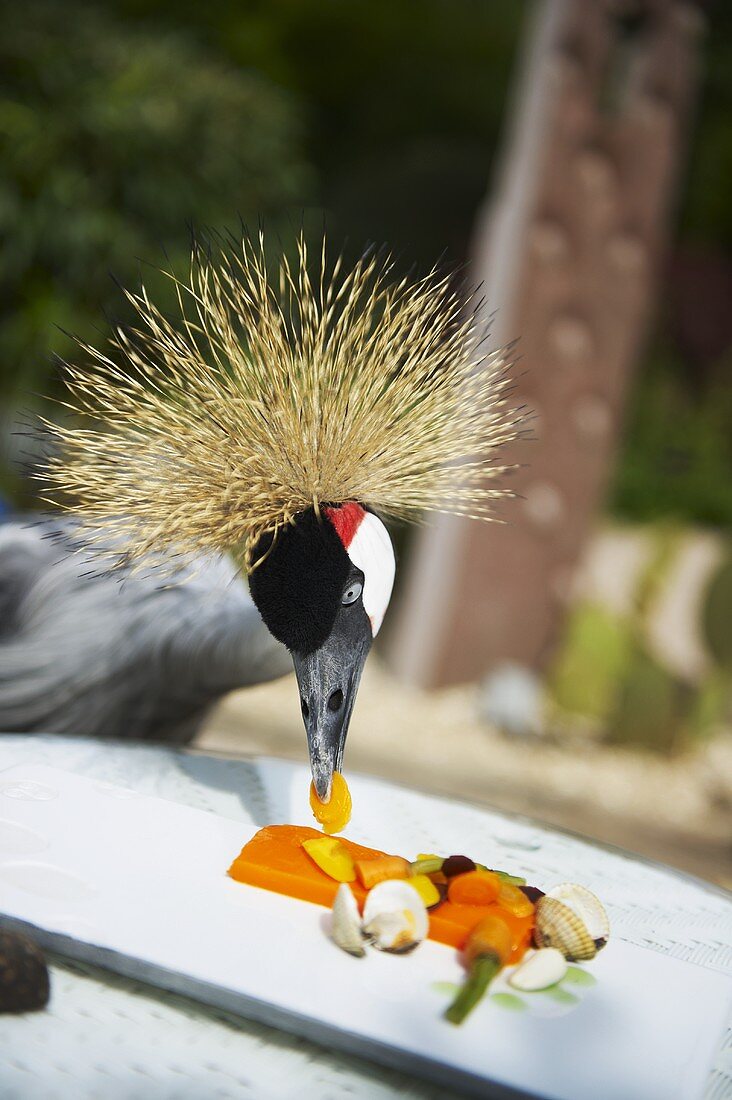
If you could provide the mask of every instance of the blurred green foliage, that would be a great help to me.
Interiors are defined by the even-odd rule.
[[[732,4],[716,4],[710,6],[708,34],[701,39],[701,88],[691,130],[679,201],[677,239],[667,267],[654,336],[638,374],[629,409],[625,439],[610,496],[612,512],[627,519],[644,520],[662,517],[732,529],[732,243]]]
[[[680,239],[725,250],[728,258],[732,252],[732,196],[729,185],[732,174],[732,55],[732,5],[725,3],[709,4],[708,32],[701,40],[701,81],[700,96],[692,123],[679,223]]]
[[[678,352],[660,332],[652,344],[648,358],[638,375],[629,410],[623,452],[615,471],[611,503],[612,511],[623,518],[637,521],[676,520],[732,530],[732,372],[722,372],[707,380],[690,378],[685,371]],[[732,368],[732,357],[727,354],[728,366]]]
[[[598,723],[605,723],[612,709],[616,685],[628,667],[632,646],[630,635],[621,622],[603,608],[591,603],[580,603],[569,618],[558,655],[550,673],[553,696],[559,707],[569,712],[579,713]]]
[[[720,566],[710,585],[706,600],[703,608],[701,626],[710,652],[717,665],[728,673],[732,673],[732,547],[730,553]]]
[[[309,121],[308,150],[318,173],[318,204],[325,213],[329,235],[340,243],[346,237],[355,252],[367,241],[385,242],[408,263],[428,267],[445,252],[452,263],[464,260],[477,206],[485,195],[503,121],[511,71],[528,4],[523,0],[355,0],[252,0],[244,4],[222,0],[105,0],[108,5],[153,32],[164,25],[183,25],[208,47],[239,66],[250,67],[278,82],[304,103]]]
[[[109,273],[128,284],[138,281],[140,260],[163,264],[163,247],[174,264],[189,254],[190,224],[223,226],[240,216],[255,221],[260,216],[277,215],[307,194],[312,179],[303,150],[303,118],[297,100],[262,75],[241,70],[204,50],[191,37],[169,30],[156,35],[131,26],[112,12],[78,4],[26,0],[21,18],[16,4],[0,3],[0,239],[0,398],[8,409],[30,402],[30,390],[49,391],[49,358],[52,351],[64,355],[72,344],[58,326],[89,338],[104,322],[104,311],[117,315],[125,304]]]
[[[588,594],[574,607],[548,672],[547,681],[550,719],[561,730],[573,725],[612,744],[640,746],[658,752],[682,751],[714,733],[732,717],[732,544],[721,542],[722,555],[695,595],[693,609],[699,645],[706,659],[703,666],[684,676],[667,661],[652,625],[656,614],[672,599],[678,555],[684,548],[688,530],[666,522],[647,527],[648,548],[633,583],[631,606],[622,612],[605,604],[597,592]]]

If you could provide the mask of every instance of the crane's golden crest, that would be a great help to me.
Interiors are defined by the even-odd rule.
[[[508,491],[495,485],[503,445],[517,436],[518,416],[508,403],[505,363],[501,353],[485,354],[481,326],[447,279],[434,272],[420,281],[390,280],[390,261],[369,253],[347,272],[339,259],[329,266],[324,243],[313,264],[302,238],[294,265],[282,258],[277,279],[268,276],[262,237],[210,250],[194,249],[189,276],[183,281],[170,274],[177,290],[178,316],[165,318],[143,289],[125,294],[139,318],[133,329],[115,328],[106,352],[81,344],[88,362],[64,367],[73,419],[66,425],[46,423],[56,447],[43,472],[51,501],[71,508],[86,521],[90,535],[120,547],[121,559],[133,566],[161,550],[183,555],[211,551],[235,551],[247,570],[257,566],[256,547],[262,536],[275,533],[303,512],[355,500],[388,517],[412,519],[431,509],[490,519],[493,501]]]

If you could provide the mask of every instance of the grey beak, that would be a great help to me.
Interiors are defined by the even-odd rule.
[[[329,802],[333,772],[341,770],[346,739],[352,711],[363,668],[372,640],[370,631],[360,631],[355,636],[353,629],[339,629],[339,621],[320,649],[306,655],[292,654],[300,695],[301,708],[306,730],[313,783],[318,797],[322,802]]]

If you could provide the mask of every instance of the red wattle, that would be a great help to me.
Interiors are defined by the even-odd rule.
[[[346,502],[342,506],[326,508],[325,512],[340,538],[345,548],[348,549],[366,513],[364,508],[356,502]]]

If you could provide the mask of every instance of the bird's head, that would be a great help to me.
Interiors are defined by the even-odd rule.
[[[350,718],[366,656],[379,629],[391,595],[395,571],[395,557],[389,534],[379,518],[356,502],[301,511],[294,523],[280,530],[275,539],[267,535],[255,552],[261,563],[250,573],[250,592],[269,631],[291,651],[297,679],[315,789],[321,801],[329,800],[333,770],[340,770]]]

